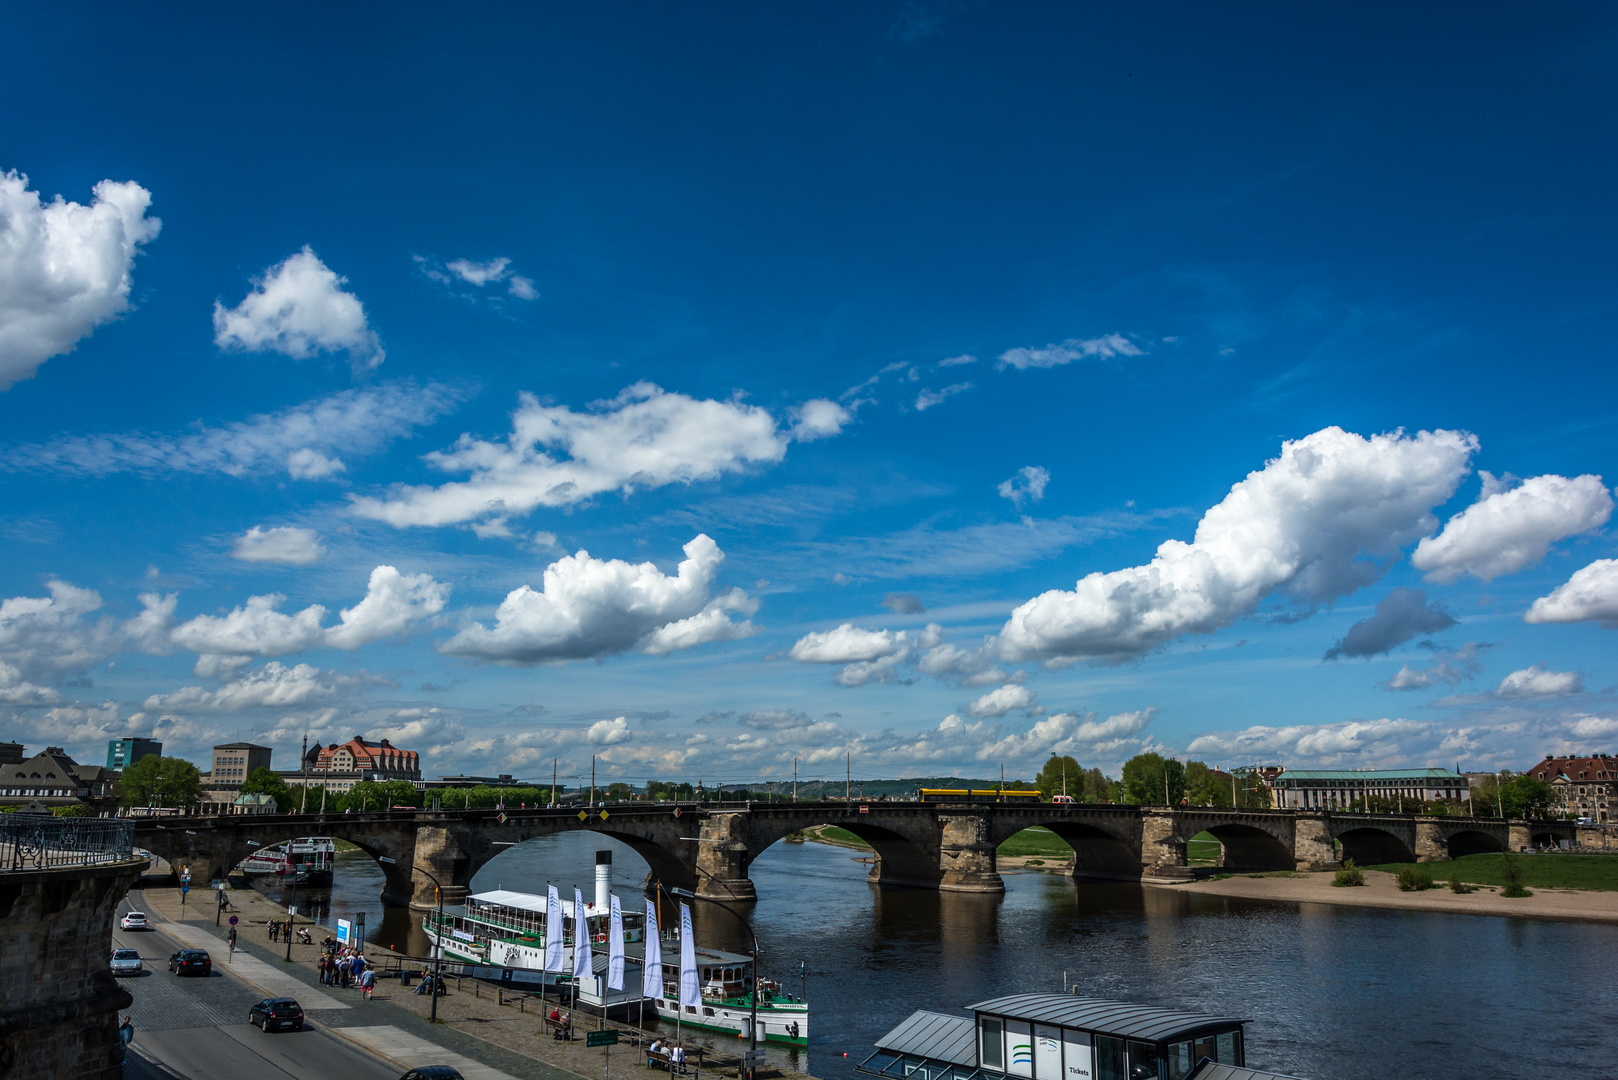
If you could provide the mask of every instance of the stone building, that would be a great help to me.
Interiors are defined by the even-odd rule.
[[[279,774],[290,784],[306,783],[312,788],[322,787],[333,793],[345,793],[359,783],[400,780],[419,785],[421,781],[419,753],[394,747],[386,738],[374,743],[357,736],[345,743],[311,747],[304,761],[303,770]]]
[[[1393,770],[1285,770],[1276,777],[1272,785],[1275,808],[1340,809],[1367,797],[1424,802],[1465,799],[1469,792],[1469,783],[1461,775],[1442,768]]]
[[[1570,814],[1600,823],[1606,823],[1618,817],[1618,758],[1603,753],[1582,757],[1569,756],[1565,757],[1548,756],[1526,774],[1550,785],[1556,794],[1555,806]]]
[[[68,806],[83,806],[95,812],[110,813],[116,806],[115,786],[120,773],[103,767],[78,765],[61,747],[47,747],[43,752],[17,763],[0,765],[0,805],[23,805],[34,802],[51,809]]]

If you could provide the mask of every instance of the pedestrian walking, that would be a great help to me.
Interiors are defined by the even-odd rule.
[[[373,995],[375,979],[375,971],[368,968],[363,973],[360,978],[360,984],[362,993],[362,997],[366,1000],[371,1000]]]

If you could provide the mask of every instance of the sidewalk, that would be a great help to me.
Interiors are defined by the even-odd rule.
[[[531,1001],[523,1011],[515,1004],[499,1005],[497,988],[466,979],[459,990],[452,977],[448,994],[438,998],[438,1025],[427,1021],[431,1000],[391,980],[378,981],[372,1002],[361,1001],[358,991],[320,986],[314,968],[324,927],[313,935],[316,945],[292,945],[293,964],[285,963],[286,942],[268,942],[266,922],[285,917],[285,910],[251,889],[234,889],[228,894],[240,920],[235,965],[251,960],[263,977],[289,980],[297,989],[275,992],[295,997],[316,1015],[334,1034],[349,1028],[349,1037],[370,1049],[407,1045],[381,1029],[390,1028],[444,1047],[526,1080],[600,1080],[605,1064],[603,1050],[587,1048],[581,1034],[597,1022],[593,1016],[574,1014],[580,1037],[568,1042],[558,1041],[542,1030],[542,1014]],[[218,966],[229,971],[221,941],[227,928],[216,928],[204,917],[213,915],[212,895],[202,891],[201,903],[188,903],[183,933],[195,934],[214,955]],[[638,1050],[623,1044],[611,1052],[612,1074],[650,1075]],[[171,920],[179,915],[178,893],[173,888],[145,890],[149,909]],[[695,1038],[687,1031],[687,1048],[706,1043],[712,1050],[731,1058],[740,1045],[730,1037]],[[771,1063],[759,1070],[760,1076],[794,1080],[816,1079]],[[717,1080],[736,1076],[736,1069],[702,1065],[699,1075]],[[389,956],[388,949],[368,950],[375,961]],[[414,1046],[409,1050],[413,1061],[426,1062]],[[628,1032],[633,1026],[615,1022],[609,1025]],[[334,1005],[311,1004],[319,999],[330,1000]]]

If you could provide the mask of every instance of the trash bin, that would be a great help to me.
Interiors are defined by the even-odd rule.
[[[401,970],[400,975],[400,979],[402,987],[409,987],[412,983],[412,972],[408,970]]]

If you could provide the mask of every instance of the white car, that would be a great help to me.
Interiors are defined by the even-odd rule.
[[[138,951],[133,949],[115,949],[111,957],[111,971],[114,976],[140,975],[142,971],[142,961]]]
[[[122,930],[145,929],[150,929],[145,912],[131,911],[123,916],[120,921],[120,926]]]

